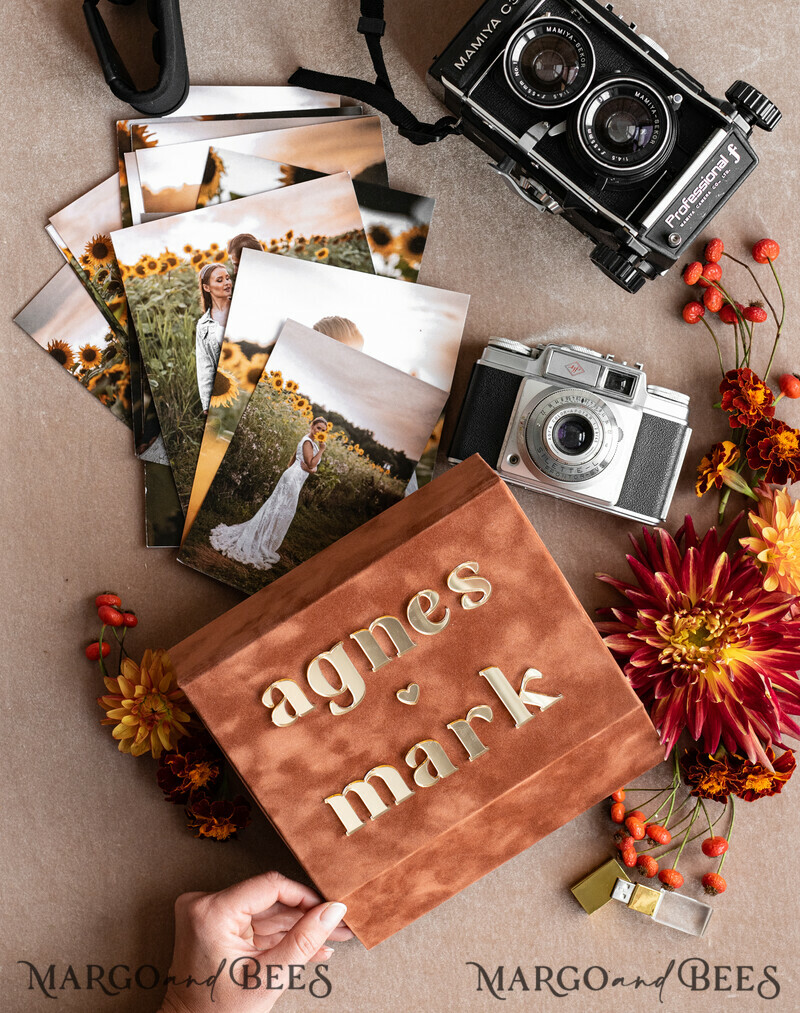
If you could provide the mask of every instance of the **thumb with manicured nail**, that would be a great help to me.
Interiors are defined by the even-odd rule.
[[[291,965],[299,965],[311,961],[328,959],[333,949],[324,945],[340,924],[347,909],[345,905],[336,901],[319,905],[306,913],[286,934],[281,942],[270,951],[270,962],[274,964]]]

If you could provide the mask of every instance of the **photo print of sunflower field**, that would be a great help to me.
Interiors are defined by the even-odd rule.
[[[343,173],[279,191],[254,196],[233,205],[216,206],[158,220],[115,232],[112,236],[136,332],[175,483],[184,513],[187,507],[207,412],[225,392],[213,389],[213,376],[232,294],[236,267],[227,246],[236,236],[249,236],[248,244],[293,258],[372,274],[372,263],[350,177]],[[211,377],[205,390],[203,348],[208,356],[208,341],[214,344]],[[253,356],[267,350],[251,350]]]
[[[435,199],[356,179],[354,186],[371,251],[375,274],[415,282],[418,278],[434,208]],[[320,177],[321,173],[245,153],[210,147],[197,207],[221,203]]]
[[[185,538],[178,560],[251,594],[401,499],[447,398],[446,392],[399,371],[330,336],[290,320],[284,326],[265,369],[239,421],[226,454],[192,526]]]

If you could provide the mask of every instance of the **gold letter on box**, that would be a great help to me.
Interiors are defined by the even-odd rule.
[[[285,727],[290,725],[299,718],[314,709],[314,705],[309,701],[299,686],[289,679],[283,679],[271,684],[265,691],[262,697],[262,703],[272,710],[272,722],[279,727]],[[273,690],[277,690],[283,694],[283,699],[276,703],[273,699]]]
[[[332,795],[325,798],[324,802],[332,808],[344,826],[348,837],[363,825],[345,794],[355,792],[367,808],[371,821],[387,812],[389,808],[372,785],[367,782],[374,777],[380,778],[392,793],[395,806],[415,794],[405,783],[396,769],[390,765],[380,765],[369,770],[363,780],[352,782],[345,786],[342,793]]]
[[[488,705],[479,705],[471,708],[465,719],[461,719],[448,723],[446,727],[454,733],[467,751],[469,760],[471,761],[487,752],[488,748],[483,743],[470,725],[471,720],[478,717],[488,722],[493,721],[493,711]]]
[[[448,624],[450,620],[450,610],[446,608],[442,619],[437,622],[428,618],[437,608],[439,601],[438,593],[428,588],[415,594],[408,604],[407,611],[408,621],[415,630],[424,635],[434,635],[443,630]],[[428,607],[423,609],[422,602],[424,598],[428,603]]]
[[[462,592],[461,603],[462,608],[468,610],[480,607],[490,598],[492,587],[489,581],[480,577],[459,577],[457,572],[465,567],[477,575],[479,568],[479,563],[472,561],[459,564],[447,577],[447,587],[454,591]],[[480,592],[481,596],[477,601],[466,596],[472,592]]]
[[[349,636],[355,640],[366,656],[374,672],[391,660],[379,645],[374,635],[374,629],[381,628],[388,635],[397,652],[397,657],[401,656],[416,645],[409,637],[399,620],[392,616],[383,616],[373,621],[368,628],[357,631]]]
[[[448,758],[443,748],[436,740],[428,739],[416,743],[408,752],[405,757],[406,763],[414,769],[414,780],[420,787],[430,787],[442,779],[455,773],[457,769]],[[416,752],[419,748],[425,755],[424,760],[416,767]]]
[[[519,694],[514,690],[501,670],[495,667],[491,667],[480,671],[479,675],[487,680],[506,708],[513,719],[517,728],[531,720],[534,716],[525,705],[537,707],[541,710],[545,710],[562,698],[561,693],[557,696],[550,696],[529,692],[527,686],[529,681],[544,678],[538,670],[530,668],[524,673]]]
[[[309,685],[319,695],[328,698],[335,697],[349,690],[352,696],[352,703],[344,707],[332,701],[329,706],[332,713],[338,715],[350,712],[363,700],[365,693],[365,682],[344,650],[343,643],[339,642],[328,651],[320,654],[309,663],[306,673]],[[329,663],[339,676],[341,683],[339,687],[332,686],[323,675],[321,665],[323,661]]]

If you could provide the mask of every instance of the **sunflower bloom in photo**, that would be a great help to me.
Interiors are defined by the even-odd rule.
[[[94,268],[104,267],[114,262],[114,253],[110,237],[106,234],[97,234],[85,245],[85,252],[90,264]]]
[[[101,350],[96,346],[88,343],[79,348],[79,359],[82,366],[87,370],[92,369],[100,365],[102,355]]]
[[[370,227],[367,237],[370,248],[374,251],[382,254],[387,257],[392,250],[394,241],[394,237],[391,231],[385,226],[377,224]]]
[[[395,249],[400,255],[411,267],[419,268],[426,244],[428,233],[428,226],[416,226],[401,234],[395,242]]]
[[[329,249],[326,247],[322,247],[315,252],[315,257],[320,260],[326,259],[329,255]]]
[[[54,339],[48,342],[46,350],[60,365],[67,369],[72,369],[75,364],[75,359],[74,354],[69,344],[59,339]]]
[[[148,257],[144,262],[146,273],[149,275],[158,273],[160,268],[160,261],[154,257]]]
[[[782,735],[799,736],[800,728],[790,715],[800,713],[800,681],[796,672],[800,645],[800,618],[792,618],[793,598],[778,591],[765,591],[760,570],[743,550],[732,555],[725,551],[737,520],[721,535],[713,527],[699,540],[691,519],[687,517],[677,541],[663,529],[644,530],[643,545],[634,541],[634,553],[627,558],[636,582],[631,584],[600,573],[598,577],[628,599],[624,607],[599,610],[604,621],[597,624],[609,649],[618,657],[631,684],[644,703],[669,755],[685,727],[706,752],[714,754],[721,742],[729,752],[744,752],[750,761],[769,765],[765,747],[782,744]]]
[[[127,656],[121,661],[121,675],[116,678],[105,677],[104,681],[109,693],[98,698],[98,703],[107,713],[101,724],[113,725],[112,736],[119,741],[119,750],[137,757],[149,752],[157,759],[164,750],[174,750],[180,737],[187,734],[191,708],[183,692],[177,685],[174,669],[165,650],[145,651],[140,667]]]
[[[779,590],[786,594],[800,596],[800,503],[792,501],[786,488],[773,490],[760,485],[756,490],[759,503],[757,512],[750,512],[748,518],[750,537],[740,538],[740,543],[756,560],[765,572],[764,587],[766,591]]]
[[[214,383],[210,400],[211,407],[226,407],[234,403],[239,395],[240,389],[235,377],[230,373],[222,369],[218,369],[215,375]]]

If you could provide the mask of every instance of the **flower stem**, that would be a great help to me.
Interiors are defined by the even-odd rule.
[[[108,678],[108,674],[103,659],[103,653],[104,633],[106,628],[105,623],[101,628],[100,634],[98,639],[99,649],[99,657],[98,659],[101,673],[104,678]]]
[[[688,839],[692,826],[696,819],[699,813],[699,804],[695,803],[691,820],[688,826],[674,862],[673,863],[672,868],[676,868]]]
[[[724,379],[725,372],[719,343],[715,333],[703,316],[700,319],[710,333],[715,345],[718,356],[718,358],[721,374]]]
[[[728,830],[727,840],[730,845],[733,827],[735,819],[735,798],[732,794],[730,797],[731,809],[731,818]],[[725,858],[728,852],[726,851],[722,856],[716,872],[719,873],[724,863]]]
[[[765,382],[767,381],[780,337],[785,319],[786,303],[784,292],[771,257],[769,263],[781,296],[781,316],[777,326],[777,330],[764,378]]]
[[[757,277],[749,265],[728,253],[724,251],[723,256],[727,257],[746,269],[754,280],[759,291],[765,301],[769,307],[777,325],[778,321],[777,314],[769,298],[766,294]]]

